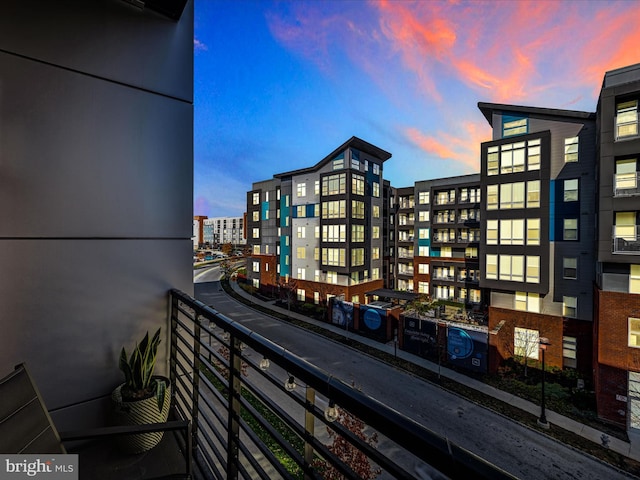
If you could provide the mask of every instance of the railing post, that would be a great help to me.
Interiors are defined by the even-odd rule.
[[[310,480],[312,477],[307,473],[312,466],[314,455],[314,450],[312,444],[307,440],[310,438],[314,438],[315,434],[315,418],[312,412],[315,405],[315,389],[306,385],[305,421],[305,431],[306,435],[304,441],[304,451],[305,471],[304,480]]]
[[[192,444],[196,450],[198,444],[198,430],[199,408],[200,383],[201,367],[199,356],[200,356],[200,335],[201,331],[198,311],[194,311],[194,328],[193,351],[194,355],[193,366],[192,393],[192,409],[191,413],[192,419]]]
[[[229,386],[228,393],[228,431],[227,454],[227,478],[233,480],[237,479],[238,475],[240,419],[241,372],[242,366],[242,361],[240,353],[240,341],[232,335],[229,342],[229,366],[228,370],[229,374],[228,382]]]

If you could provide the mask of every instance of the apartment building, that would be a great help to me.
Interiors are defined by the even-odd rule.
[[[393,286],[399,290],[405,290],[429,295],[434,299],[454,302],[472,309],[483,304],[483,295],[479,285],[480,201],[480,174],[415,182],[414,186],[395,189],[395,222],[390,243],[395,249]]]
[[[598,176],[599,182],[597,263],[594,347],[596,356],[595,380],[599,416],[612,422],[634,429],[640,428],[640,202],[640,189],[638,185],[638,160],[640,156],[640,137],[638,129],[638,104],[640,100],[640,64],[606,72],[599,98],[597,112],[598,136]]]
[[[595,218],[592,212],[595,204],[595,141],[596,129],[594,113],[486,103],[479,103],[479,107],[493,130],[493,140],[481,144],[481,174],[482,196],[480,212],[482,237],[480,287],[490,289],[489,325],[492,346],[495,350],[494,361],[515,355],[538,360],[540,339],[548,339],[547,363],[559,367],[578,368],[586,374],[591,372],[593,297],[592,287],[595,277],[594,232]]]
[[[312,167],[276,174],[273,179],[255,183],[247,196],[247,242],[251,249],[251,256],[248,260],[247,277],[254,287],[273,292],[285,283],[296,289],[297,299],[321,304],[330,296],[342,296],[349,301],[366,303],[365,294],[383,286],[384,259],[383,255],[384,207],[384,195],[383,164],[392,154],[356,137],[352,137]]]
[[[244,216],[239,217],[224,217],[206,218],[203,222],[203,239],[205,244],[210,246],[230,243],[236,246],[246,244],[244,224]]]

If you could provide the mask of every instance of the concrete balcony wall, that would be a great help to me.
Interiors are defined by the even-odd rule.
[[[5,373],[26,360],[50,408],[62,419],[92,417],[122,377],[116,363],[121,346],[129,348],[148,331],[162,326],[164,337],[158,371],[166,373],[168,338],[168,291],[171,287],[192,293],[193,99],[193,1],[189,1],[178,22],[147,10],[139,10],[119,0],[80,1],[6,0],[0,6],[0,233],[0,298],[4,307],[0,320],[0,370]]]

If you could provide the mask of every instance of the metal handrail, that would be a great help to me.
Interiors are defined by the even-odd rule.
[[[196,478],[272,478],[273,473],[286,478],[295,478],[280,462],[259,435],[268,435],[269,442],[279,446],[298,467],[305,479],[320,478],[315,461],[322,459],[347,478],[359,478],[356,472],[325,445],[323,431],[315,426],[326,425],[364,454],[372,463],[396,478],[415,478],[414,469],[426,463],[451,478],[512,479],[511,475],[387,406],[357,390],[275,343],[178,290],[171,290],[171,378],[176,388],[176,406],[184,417],[192,419],[192,430]],[[329,423],[317,404],[331,400],[364,422],[367,426],[412,455],[412,465],[397,463],[393,456],[375,448],[337,422]],[[292,445],[254,405],[262,407],[279,421],[303,448]],[[287,391],[278,373],[295,378],[296,383],[305,384],[303,395]],[[269,360],[271,364],[268,371],[261,370],[252,353]],[[246,368],[258,373],[257,379],[241,374]],[[301,423],[294,413],[301,408],[305,420]],[[259,425],[259,429],[253,429],[248,420]]]

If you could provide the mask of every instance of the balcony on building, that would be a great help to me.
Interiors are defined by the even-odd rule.
[[[633,224],[629,225],[614,225],[612,239],[612,253],[619,254],[640,255],[640,226]],[[636,212],[628,212],[632,214]],[[635,223],[635,218],[633,220]]]
[[[636,196],[640,195],[639,178],[640,174],[635,171],[636,165],[636,160],[633,159],[624,163],[619,161],[616,164],[618,171],[625,168],[627,164],[634,170],[627,173],[618,173],[614,174],[614,197],[623,197]]]

